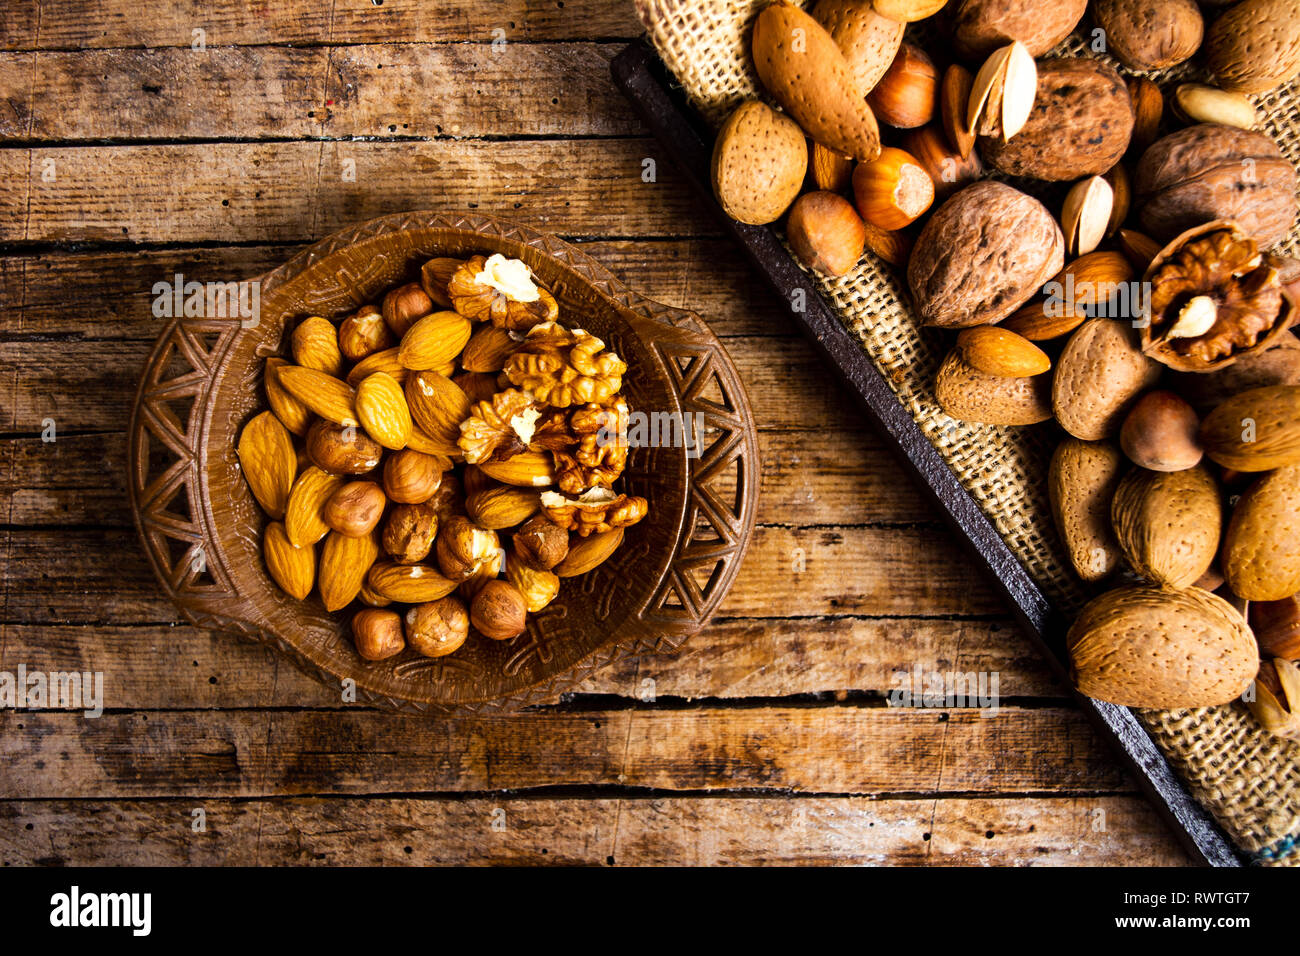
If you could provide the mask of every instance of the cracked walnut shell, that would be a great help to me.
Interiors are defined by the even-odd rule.
[[[647,499],[617,493],[605,488],[596,488],[576,498],[568,498],[557,492],[542,492],[542,514],[560,528],[573,531],[582,537],[632,526],[645,517],[648,507]]]
[[[559,408],[566,408],[577,404],[609,402],[619,391],[628,365],[614,353],[606,350],[602,340],[581,329],[570,330],[552,322],[533,327],[506,364],[504,373],[512,384],[532,392],[538,401]]]
[[[1209,372],[1231,365],[1241,357],[1270,348],[1288,330],[1296,304],[1282,284],[1274,263],[1260,252],[1258,243],[1232,221],[1218,221],[1195,228],[1178,237],[1155,258],[1144,278],[1150,284],[1149,321],[1141,330],[1142,351],[1165,365],[1183,372]]]
[[[558,304],[549,292],[532,281],[531,270],[519,260],[508,260],[499,255],[486,257],[479,255],[470,258],[453,273],[447,285],[448,295],[456,312],[475,322],[490,321],[498,327],[510,331],[525,331],[543,322],[554,322],[558,316]]]

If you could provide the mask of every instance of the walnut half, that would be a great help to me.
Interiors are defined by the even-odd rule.
[[[573,531],[583,537],[634,525],[646,516],[648,505],[646,499],[616,493],[606,488],[595,488],[575,498],[568,498],[556,492],[543,492],[541,499],[543,515],[561,528]]]
[[[1230,365],[1240,357],[1270,347],[1288,327],[1296,304],[1284,287],[1273,260],[1261,253],[1255,240],[1243,234],[1237,224],[1220,221],[1184,233],[1157,256],[1145,276],[1150,288],[1147,326],[1141,330],[1143,350],[1153,358],[1180,372],[1209,372]]]

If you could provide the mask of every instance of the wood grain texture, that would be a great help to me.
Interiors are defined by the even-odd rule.
[[[153,343],[137,340],[70,339],[39,348],[26,341],[0,340],[0,371],[7,373],[0,381],[0,413],[4,429],[39,434],[44,420],[52,416],[64,431],[124,431],[134,397],[134,385]],[[792,337],[787,339],[728,339],[727,347],[751,395],[757,421],[762,429],[840,431],[859,429],[861,420],[855,410],[843,404],[838,386],[823,375],[819,361],[804,340]]]
[[[932,514],[913,485],[898,483],[894,460],[877,435],[854,428],[846,431],[767,431],[763,432],[764,469],[760,479],[760,523],[806,526],[917,523],[932,521]],[[114,433],[56,435],[54,443],[27,436],[0,441],[0,514],[8,508],[9,524],[20,527],[46,527],[76,525],[125,525],[125,435]]]
[[[0,801],[0,863],[62,865],[90,859],[113,865],[492,865],[890,865],[911,864],[1024,866],[1043,865],[1178,865],[1187,862],[1141,797],[1113,796],[1024,800],[1000,798],[877,801],[854,797],[794,799],[667,797],[575,800],[502,796],[462,799],[376,798],[231,800]],[[202,809],[206,830],[194,832],[195,809]]]
[[[571,713],[544,711],[513,716],[455,720],[403,719],[383,712],[351,710],[108,712],[96,720],[57,711],[0,713],[0,746],[9,770],[0,784],[0,798],[231,796],[461,792],[571,786],[618,786],[675,791],[761,790],[773,794],[1056,793],[1131,792],[1133,788],[1077,710],[1002,708],[995,717],[974,709],[950,710],[843,706],[798,708],[758,706],[741,708],[633,709]]]
[[[923,610],[929,616],[999,614],[1003,609],[983,579],[961,561],[959,550],[946,531],[936,528],[889,527],[789,528],[766,526],[755,529],[749,555],[719,613],[725,616],[821,617],[827,614],[910,616]],[[16,623],[130,624],[180,621],[179,613],[159,590],[132,528],[13,529],[6,532],[4,556],[8,566],[7,620]]]
[[[643,32],[631,4],[605,0],[565,0],[564,4],[529,0],[448,0],[434,4],[419,0],[339,0],[327,5],[304,0],[278,0],[274,3],[249,3],[244,0],[181,0],[151,9],[146,17],[132,0],[103,0],[54,4],[37,0],[10,0],[0,24],[0,48],[51,50],[90,47],[190,47],[195,41],[192,30],[203,29],[206,45],[298,44],[388,42],[398,36],[413,42],[462,41],[490,43],[499,29],[507,42],[582,38],[634,38]]]
[[[565,236],[697,236],[717,229],[696,214],[693,196],[652,139],[630,138],[486,142],[482,141],[223,143],[176,145],[36,147],[0,151],[0,177],[19,185],[0,194],[0,242],[132,241],[149,243],[231,241],[250,236],[261,242],[301,242],[320,239],[348,225],[387,214],[436,206],[452,214],[471,211],[514,219]],[[656,159],[656,182],[642,181],[643,160]],[[50,169],[54,179],[41,178]]]
[[[172,280],[176,272],[200,281],[232,281],[256,277],[285,262],[299,249],[293,244],[282,246],[189,247],[92,252],[50,251],[31,256],[0,257],[0,312],[7,332],[82,338],[154,340],[163,323],[151,313],[153,283]],[[634,289],[668,305],[698,312],[719,337],[793,336],[794,329],[780,303],[754,283],[752,271],[732,242],[712,239],[585,240],[580,247]]]
[[[618,93],[609,76],[609,61],[622,44],[507,44],[497,47],[486,44],[384,44],[325,48],[243,47],[140,49],[0,54],[0,141],[239,139],[306,139],[320,137],[506,137],[635,135],[641,128],[625,98]]]
[[[887,694],[918,666],[932,672],[997,672],[1003,698],[1064,697],[1065,691],[1007,622],[910,619],[841,618],[821,619],[721,620],[713,623],[675,655],[650,655],[619,662],[581,683],[579,694],[620,697],[648,704],[661,701],[775,699],[814,695],[832,699],[852,693]],[[338,694],[315,682],[266,649],[224,634],[181,625],[95,627],[0,624],[0,669],[13,673],[21,662],[30,671],[104,671],[109,707],[141,710],[314,707],[338,707]]]

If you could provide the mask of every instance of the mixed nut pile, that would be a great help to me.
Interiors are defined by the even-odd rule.
[[[492,640],[509,640],[524,632],[527,618],[556,599],[562,579],[590,572],[620,546],[626,528],[646,517],[647,501],[615,490],[627,463],[627,406],[620,389],[628,366],[595,335],[561,324],[557,302],[522,261],[499,255],[429,259],[419,277],[337,321],[311,315],[296,323],[290,339],[292,361],[268,357],[263,380],[270,409],[251,418],[240,435],[237,452],[248,487],[270,520],[263,537],[264,558],[271,576],[284,591],[301,601],[315,588],[328,612],[361,602],[350,623],[357,651],[366,660],[388,659],[408,647],[422,656],[441,657],[460,649],[472,629]],[[500,537],[513,528],[508,549]]]
[[[1247,95],[1273,90],[1300,73],[1300,0],[1198,3],[1179,0],[818,0],[809,12],[780,0],[759,13],[752,32],[753,67],[775,106],[758,98],[741,104],[722,126],[713,154],[713,189],[728,215],[754,225],[784,220],[788,245],[805,267],[831,277],[849,273],[868,250],[904,274],[917,321],[955,334],[934,384],[935,400],[954,419],[1014,427],[1053,421],[1063,433],[1049,469],[1050,504],[1061,538],[1078,577],[1101,591],[1078,616],[1067,637],[1075,682],[1093,697],[1131,706],[1173,708],[1218,705],[1243,696],[1268,731],[1300,740],[1300,344],[1295,333],[1300,261],[1274,253],[1297,218],[1296,172],[1273,140],[1254,129],[1260,119]],[[1198,56],[1218,85],[1183,83],[1166,95],[1145,74]],[[1078,28],[1091,49],[1115,56],[1130,74],[1092,57],[1043,57]],[[908,24],[935,16],[934,26],[913,33],[942,38],[924,47],[904,39]],[[1060,191],[1059,214],[1035,197]]]

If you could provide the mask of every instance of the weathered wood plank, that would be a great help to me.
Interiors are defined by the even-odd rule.
[[[576,785],[615,785],[662,790],[766,790],[822,794],[951,793],[1085,793],[1129,791],[1132,786],[1078,711],[1062,708],[936,711],[901,708],[832,706],[619,710],[576,714],[545,711],[510,717],[458,720],[403,719],[371,711],[194,711],[106,713],[97,719],[49,711],[0,712],[0,749],[8,771],[0,782],[0,798],[295,795],[476,791]]]
[[[949,534],[941,529],[858,527],[804,529],[760,526],[755,530],[750,550],[736,583],[718,613],[733,617],[820,617],[825,615],[898,616],[1000,615],[1005,609],[981,576],[964,561]],[[7,620],[13,623],[52,624],[121,624],[180,621],[174,607],[161,594],[133,528],[14,529],[8,532]]]
[[[759,522],[805,526],[906,523],[934,521],[934,513],[913,483],[901,479],[895,461],[878,437],[867,431],[764,431],[759,435],[762,460]],[[0,440],[0,514],[9,500],[8,524],[25,528],[77,525],[127,525],[125,474],[126,438],[120,432],[58,436],[53,443],[38,437]]]
[[[235,800],[9,801],[0,804],[0,865],[361,865],[532,864],[639,865],[937,864],[1023,865],[1187,865],[1187,859],[1149,805],[1137,796],[1031,799],[870,800],[856,797],[818,797],[794,799],[671,797],[608,799],[524,799],[504,796],[464,799],[376,798]],[[202,809],[206,830],[194,833],[195,809]]]
[[[653,655],[622,661],[592,676],[577,689],[580,694],[609,695],[639,700],[776,698],[855,691],[890,692],[918,667],[927,672],[998,673],[998,694],[1006,699],[1065,695],[1027,640],[1008,622],[834,618],[759,621],[723,619],[692,639],[677,656]],[[13,674],[20,663],[32,671],[99,671],[105,674],[106,706],[120,710],[339,706],[339,695],[298,671],[276,652],[230,635],[183,626],[103,627],[0,625],[0,669]]]
[[[419,0],[338,0],[330,5],[304,0],[277,0],[273,3],[249,3],[244,0],[178,0],[163,6],[151,6],[146,16],[132,0],[98,0],[94,3],[42,3],[38,0],[7,0],[5,16],[0,22],[0,49],[40,50],[119,47],[191,47],[198,39],[193,31],[200,29],[205,46],[245,44],[385,43],[398,36],[416,42],[470,41],[487,43],[504,38],[506,42],[604,38],[633,38],[643,32],[632,4],[609,0],[566,0],[562,3],[541,3],[530,0],[495,0],[487,14],[481,0],[444,0],[435,4]]]
[[[56,242],[87,241],[188,242],[235,239],[272,242],[297,242],[318,239],[352,223],[377,216],[435,206],[453,213],[471,211],[508,217],[549,231],[576,236],[693,236],[717,231],[680,175],[649,138],[588,140],[232,143],[15,149],[0,151],[0,175],[25,186],[3,193],[0,221],[0,241]],[[642,181],[642,161],[657,158],[657,182]]]
[[[0,416],[6,429],[38,435],[46,418],[54,418],[60,431],[125,431],[138,382],[153,342],[86,339],[63,342],[0,341],[0,387]],[[786,430],[855,431],[862,428],[860,414],[847,404],[840,389],[803,338],[772,338],[731,338],[726,345],[747,389],[757,428]]]
[[[34,142],[91,139],[280,139],[362,136],[437,137],[633,136],[645,131],[610,79],[609,61],[623,45],[586,43],[489,45],[485,44],[401,44],[297,48],[278,46],[104,50],[33,53],[0,53],[0,139]]]
[[[8,332],[73,337],[154,339],[164,322],[151,314],[153,283],[172,280],[176,272],[197,281],[232,281],[256,277],[292,258],[297,246],[257,246],[78,253],[46,252],[30,257],[0,257],[0,322]],[[583,241],[579,247],[626,282],[634,290],[666,304],[697,311],[719,337],[791,336],[794,331],[779,302],[761,285],[733,242],[712,239],[674,240]]]

